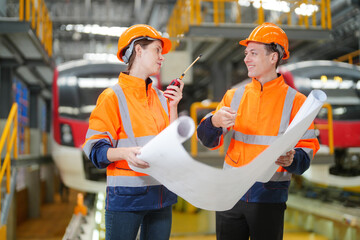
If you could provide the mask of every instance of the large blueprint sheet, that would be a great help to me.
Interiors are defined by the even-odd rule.
[[[141,149],[141,154],[137,157],[149,163],[150,167],[146,169],[142,169],[131,166],[133,170],[151,175],[170,190],[195,206],[199,208],[210,210],[221,211],[231,209],[255,182],[265,182],[269,181],[279,166],[274,163],[278,157],[293,148],[306,131],[318,113],[323,104],[326,99],[326,94],[319,90],[314,90],[310,94],[296,116],[283,135],[279,137],[266,149],[251,162],[243,167],[226,170],[223,170],[206,165],[195,160],[186,152],[182,145],[184,141],[191,137],[194,131],[194,124],[192,119],[188,117],[181,117],[170,125]]]

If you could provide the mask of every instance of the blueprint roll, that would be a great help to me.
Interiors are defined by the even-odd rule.
[[[192,136],[195,130],[195,125],[193,121],[190,117],[186,116],[181,116],[154,138],[143,147],[140,149],[141,153],[137,157],[149,163],[150,168],[146,169],[137,168],[133,166],[130,166],[134,171],[146,173],[152,175],[147,173],[156,168],[160,168],[176,160],[177,158],[188,155],[184,148],[182,147],[182,143],[184,142]],[[171,158],[171,161],[167,161],[168,158]],[[156,178],[158,177],[152,176]]]
[[[231,209],[255,182],[265,182],[269,181],[276,171],[278,167],[275,163],[278,157],[294,147],[298,141],[302,138],[318,113],[326,99],[326,94],[319,90],[314,90],[310,94],[283,135],[279,136],[273,143],[247,165],[238,168],[234,168],[227,170],[223,170],[206,165],[195,160],[187,153],[182,144],[186,139],[190,138],[195,129],[192,119],[188,117],[181,117],[175,121],[154,138],[141,149],[141,154],[137,157],[149,163],[150,167],[145,169],[137,168],[132,166],[133,170],[147,174],[151,176],[170,190],[189,202],[196,207],[208,210],[217,211],[223,211]]]
[[[171,127],[175,127],[177,132],[177,137],[179,141],[179,142],[183,143],[184,142],[192,136],[195,130],[195,125],[193,121],[190,117],[185,116],[181,116],[174,122],[173,126],[168,126]]]

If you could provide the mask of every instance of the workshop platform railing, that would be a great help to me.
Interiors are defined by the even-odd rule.
[[[330,0],[302,0],[300,1],[290,0],[202,0],[178,0],[175,5],[168,23],[167,28],[170,38],[173,42],[173,50],[179,45],[177,40],[181,39],[188,31],[190,26],[199,26],[203,25],[210,26],[220,26],[223,24],[261,24],[265,22],[272,22],[282,26],[288,26],[306,28],[306,29],[313,28],[328,30],[332,30],[331,11],[331,7]]]
[[[2,181],[6,173],[6,195],[10,196],[11,186],[12,185],[11,181],[11,156],[16,160],[18,156],[17,149],[17,141],[18,119],[18,108],[16,103],[14,103],[11,109],[3,131],[0,140],[0,186],[3,186]],[[1,215],[0,222],[0,239],[6,239],[7,230],[6,225],[7,214],[10,206],[9,204],[0,204],[0,211]],[[5,157],[2,164],[1,161],[2,151],[5,146],[6,150]],[[0,202],[2,203],[4,199],[1,195],[1,188],[0,190]],[[12,202],[8,197],[7,202]],[[3,205],[6,208],[2,208]],[[10,154],[13,153],[13,156]]]
[[[31,28],[35,31],[37,36],[40,40],[42,45],[43,45],[45,50],[51,58],[53,50],[52,47],[53,43],[52,42],[53,35],[52,26],[52,21],[50,17],[49,12],[45,4],[45,0],[19,0],[19,20],[24,21],[31,22]]]
[[[360,50],[357,50],[342,56],[336,59],[334,59],[335,61],[342,62],[346,62],[350,64],[353,64],[360,65]],[[359,58],[357,62],[354,62],[354,58],[355,58],[357,57]]]

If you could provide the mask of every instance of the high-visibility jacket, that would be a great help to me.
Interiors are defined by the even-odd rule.
[[[98,98],[96,106],[91,115],[89,121],[89,127],[83,149],[87,156],[90,158],[91,149],[97,142],[105,140],[113,147],[130,147],[143,146],[165,128],[169,125],[169,107],[166,99],[161,91],[153,88],[151,83],[147,83],[142,79],[131,76],[121,73],[117,84],[103,91]],[[126,160],[122,160],[113,162],[107,166],[107,192],[106,209],[114,211],[122,211],[145,210],[154,209],[168,206],[176,202],[177,196],[168,190],[156,180],[150,176],[145,174],[133,171],[129,166]]]
[[[262,85],[256,80],[252,78],[252,82],[236,89],[228,90],[214,112],[207,115],[203,120],[212,116],[213,114],[224,106],[229,107],[237,111],[237,115],[229,147],[226,154],[224,165],[224,169],[236,167],[240,167],[249,163],[264,150],[279,136],[283,134],[306,99],[304,95],[294,90],[285,83],[281,74],[279,77]],[[243,200],[254,202],[283,202],[287,200],[287,191],[291,178],[291,174],[284,167],[279,167],[276,172],[268,183],[256,183],[248,193],[244,195]],[[312,124],[304,135],[295,146],[295,149],[300,148],[307,154],[309,159],[312,159],[319,148],[319,144],[314,131],[314,125]],[[231,129],[223,129],[222,134],[219,139],[218,144],[214,149],[220,147],[223,143],[223,137]],[[277,196],[274,191],[281,192]]]

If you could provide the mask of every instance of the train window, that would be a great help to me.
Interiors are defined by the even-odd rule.
[[[96,104],[96,101],[98,97],[104,89],[113,85],[118,81],[118,73],[111,74],[107,73],[105,74],[93,74],[78,76],[66,76],[59,78],[58,84],[59,90],[59,112],[60,116],[65,117],[82,120],[87,120],[90,116],[90,115]]]

